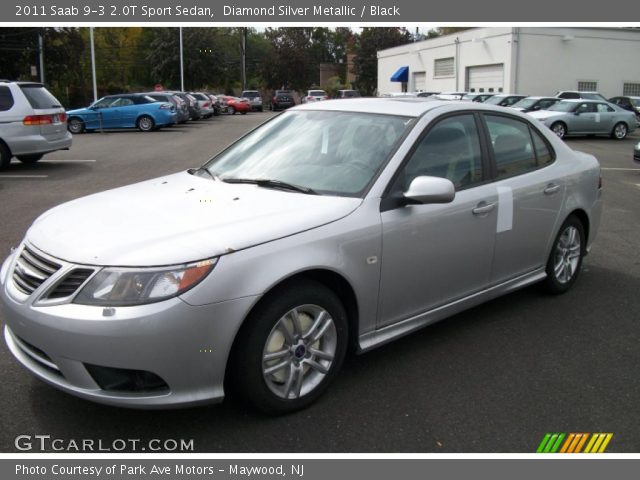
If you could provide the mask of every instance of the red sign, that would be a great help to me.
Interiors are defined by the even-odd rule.
[[[162,85],[163,84],[157,84],[154,86],[154,90],[157,91],[163,91],[164,89]]]

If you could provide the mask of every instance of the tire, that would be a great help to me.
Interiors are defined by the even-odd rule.
[[[628,130],[628,129],[627,125],[623,122],[618,122],[614,127],[611,133],[611,138],[613,138],[618,140],[622,140],[627,136]]]
[[[21,155],[16,157],[17,159],[23,163],[28,164],[34,164],[40,160],[43,156],[45,154],[35,154],[31,155]]]
[[[139,117],[137,121],[136,120],[136,125],[139,130],[143,132],[149,132],[155,129],[155,124],[154,119],[147,115],[142,115],[144,116]]]
[[[0,141],[0,170],[1,170],[9,166],[11,159],[12,155],[8,148],[4,143]]]
[[[269,414],[282,414],[302,409],[316,400],[334,379],[342,364],[347,350],[348,338],[347,316],[344,307],[335,293],[323,285],[314,281],[304,280],[286,284],[276,289],[265,298],[248,317],[237,337],[231,357],[230,374],[231,386],[242,400],[254,408]],[[297,320],[298,329],[294,327],[294,315]],[[272,354],[272,359],[264,360],[267,354]]]
[[[235,115],[236,113],[236,111],[234,107],[230,106],[228,108],[228,113],[232,115]]]
[[[246,115],[247,113],[247,111],[246,111],[239,112],[243,115]]]
[[[258,109],[259,112],[263,112],[263,110],[264,110],[262,106],[261,105]]]
[[[586,247],[586,242],[583,223],[576,217],[571,215],[563,224],[558,233],[554,242],[547,262],[546,269],[547,276],[544,282],[547,291],[553,294],[561,294],[567,292],[573,285],[576,281],[579,275]]]
[[[67,129],[73,134],[79,134],[84,132],[85,130],[85,123],[80,119],[76,117],[73,117],[68,120]]]
[[[555,122],[555,123],[551,125],[551,129],[558,137],[562,139],[566,136],[567,132],[567,127],[565,123],[561,122]]]

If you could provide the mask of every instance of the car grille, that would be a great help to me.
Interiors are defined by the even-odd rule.
[[[61,265],[44,258],[34,252],[26,246],[22,251],[16,262],[13,274],[13,280],[17,289],[23,293],[29,295],[31,294],[56,272],[61,268]]]
[[[50,291],[50,292],[47,296],[48,299],[55,299],[64,298],[73,295],[84,282],[93,274],[94,270],[90,269],[78,268],[70,271],[56,287]]]

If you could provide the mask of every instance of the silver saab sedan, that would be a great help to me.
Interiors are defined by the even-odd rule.
[[[529,115],[538,120],[548,127],[560,138],[576,135],[606,135],[619,140],[624,139],[627,135],[635,130],[638,124],[635,114],[616,105],[605,101],[594,100],[574,99],[561,101],[543,111],[530,112]]]
[[[359,99],[310,103],[277,115],[198,168],[74,200],[47,211],[37,219],[2,267],[0,293],[7,345],[19,362],[39,378],[71,394],[106,404],[131,407],[185,406],[221,400],[229,388],[258,409],[277,414],[302,408],[318,398],[338,373],[348,347],[364,352],[485,301],[540,281],[556,295],[570,289],[580,273],[582,260],[596,236],[602,209],[600,166],[593,156],[571,150],[548,129],[520,112],[474,103],[412,99]]]

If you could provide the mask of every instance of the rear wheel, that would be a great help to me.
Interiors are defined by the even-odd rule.
[[[5,168],[10,164],[11,158],[11,154],[8,148],[1,142],[0,143],[0,169],[4,169]]]
[[[150,117],[146,115],[143,115],[138,119],[136,123],[137,127],[140,131],[147,132],[151,131],[155,128],[155,124],[154,120]]]
[[[579,275],[584,254],[586,250],[586,243],[584,231],[584,227],[579,219],[574,216],[570,216],[564,223],[560,229],[556,238],[549,256],[546,268],[547,276],[545,280],[545,286],[550,293],[557,294],[564,293],[570,289],[577,279]]]
[[[243,115],[247,114],[247,111],[246,111],[239,112]]]
[[[348,330],[345,309],[335,293],[323,285],[316,282],[304,280],[281,287],[270,294],[260,306],[252,313],[243,326],[235,345],[231,363],[233,385],[244,400],[256,408],[268,413],[286,413],[306,407],[318,398],[333,380],[341,366],[346,353]]]
[[[561,139],[565,137],[567,133],[567,129],[566,125],[562,122],[556,122],[551,126],[551,130]]]
[[[21,155],[17,156],[17,159],[26,164],[33,164],[39,161],[43,156],[43,154],[34,154],[32,155]]]
[[[624,139],[627,135],[628,131],[627,125],[622,122],[618,122],[614,127],[611,133],[611,137],[620,140]]]
[[[233,106],[229,106],[228,109],[228,113],[234,115],[235,115],[236,111],[234,107]]]
[[[74,117],[70,119],[69,119],[67,127],[69,131],[73,134],[79,134],[85,131],[85,125],[84,123],[81,119]]]

